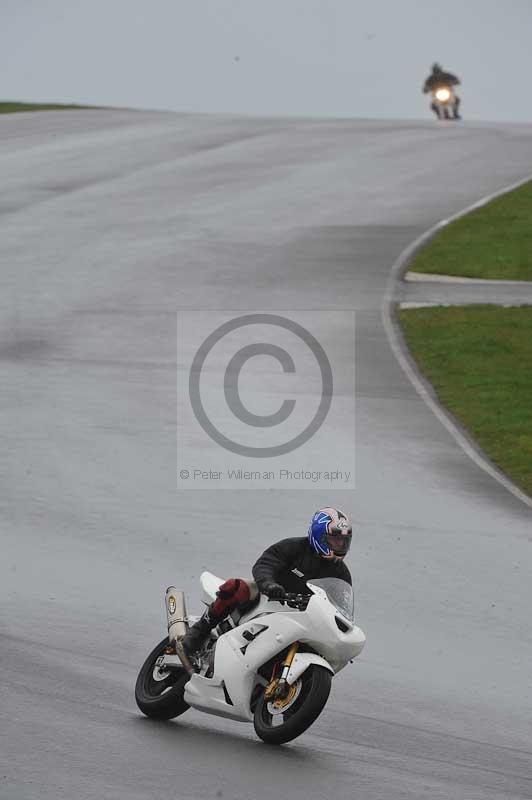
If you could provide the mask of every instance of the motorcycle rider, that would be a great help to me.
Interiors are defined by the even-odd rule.
[[[259,592],[266,595],[271,599],[282,599],[286,593],[308,593],[306,582],[313,579],[335,577],[345,581],[351,585],[351,575],[343,560],[350,548],[352,536],[352,526],[347,516],[340,510],[328,507],[319,510],[312,517],[306,537],[297,537],[284,539],[268,547],[255,563],[252,570],[254,581],[232,578],[224,582],[219,588],[215,601],[209,606],[200,619],[189,628],[185,636],[178,644],[178,653],[182,649],[186,658],[190,659],[204,644],[212,630],[236,608],[244,607],[258,597]]]
[[[444,71],[439,63],[432,64],[432,71],[425,81],[423,88],[423,93],[435,92],[438,88],[451,87],[460,85],[460,81],[458,77],[451,73]],[[455,119],[461,119],[459,112],[459,108],[461,101],[459,97],[455,94],[455,101],[453,109],[453,115]],[[438,106],[433,101],[430,108],[439,116]]]

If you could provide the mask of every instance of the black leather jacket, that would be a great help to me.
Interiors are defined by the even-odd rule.
[[[302,593],[307,593],[308,589],[306,585],[307,580],[330,577],[338,578],[345,581],[351,585],[351,575],[345,563],[325,559],[313,552],[306,537],[285,538],[266,549],[253,566],[253,576],[260,590],[265,583],[274,581],[282,585],[287,592]]]
[[[461,81],[454,74],[442,71],[437,73],[431,73],[424,83],[423,92],[426,93],[433,91],[439,87],[459,85]]]

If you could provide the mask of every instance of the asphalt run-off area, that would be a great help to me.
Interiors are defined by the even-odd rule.
[[[1,386],[1,662],[0,797],[10,800],[178,798],[182,800],[309,798],[491,800],[532,797],[531,695],[532,511],[478,466],[420,397],[396,358],[383,322],[383,304],[407,299],[406,287],[389,283],[392,266],[410,243],[439,221],[532,172],[532,126],[465,123],[457,127],[420,122],[347,121],[80,110],[5,116],[0,127]],[[285,535],[304,535],[313,510],[330,503],[353,512],[355,538],[349,561],[355,580],[357,618],[368,637],[365,651],[335,679],[328,706],[312,728],[292,744],[276,750],[259,743],[251,727],[190,711],[175,723],[155,723],[140,716],[134,700],[135,675],[148,652],[165,634],[163,596],[169,583],[184,589],[191,611],[200,610],[199,575],[206,568],[221,576],[245,575],[266,544]],[[356,317],[356,489],[270,489],[176,488],[176,308],[255,311],[353,309]],[[333,358],[350,359],[332,324],[324,330]],[[430,290],[409,288],[408,299],[425,300]]]

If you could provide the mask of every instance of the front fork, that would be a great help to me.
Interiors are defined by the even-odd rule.
[[[287,678],[295,656],[298,650],[299,642],[294,642],[289,648],[281,667],[281,675],[276,679],[277,664],[275,664],[271,679],[263,694],[266,700],[280,700],[284,698],[289,690],[289,686]]]

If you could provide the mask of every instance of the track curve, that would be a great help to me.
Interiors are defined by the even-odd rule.
[[[435,391],[418,369],[414,359],[410,354],[399,324],[395,317],[394,307],[405,295],[405,275],[409,265],[418,251],[428,244],[433,237],[446,225],[462,217],[487,204],[496,198],[508,193],[531,181],[532,174],[483,197],[453,215],[448,219],[439,221],[408,245],[398,257],[392,267],[382,304],[382,319],[390,344],[399,363],[418,394],[475,464],[532,510],[532,499],[526,494],[485,456],[481,449],[469,434],[439,402]],[[504,281],[492,281],[490,287],[484,291],[481,282],[471,285],[464,290],[464,282],[454,287],[455,302],[459,304],[476,303],[500,303]],[[527,294],[531,294],[530,285],[523,281],[518,287],[514,285],[503,302],[518,304],[526,300]],[[452,288],[437,302],[444,303],[454,301]],[[421,299],[424,292],[430,296],[424,285],[418,293]]]
[[[531,172],[532,127],[470,124],[446,128],[433,123],[276,119],[90,110],[6,116],[0,123],[0,252],[2,291],[0,299],[1,461],[0,662],[1,666],[0,797],[19,800],[70,798],[145,798],[169,793],[180,798],[275,798],[288,787],[293,798],[520,798],[532,796],[530,588],[532,527],[530,510],[474,465],[422,402],[397,364],[382,325],[380,309],[392,263],[408,244],[434,223]],[[177,723],[154,724],[137,716],[132,689],[139,664],[161,635],[162,589],[177,582],[193,597],[201,568],[244,575],[273,530],[304,531],[309,513],[326,499],[314,492],[195,492],[193,501],[175,492],[175,308],[199,303],[208,308],[354,308],[357,312],[357,493],[336,493],[325,502],[353,508],[359,538],[351,562],[357,580],[358,614],[369,640],[361,661],[336,679],[328,708],[309,733],[279,752],[261,746],[248,727],[189,712]]]

